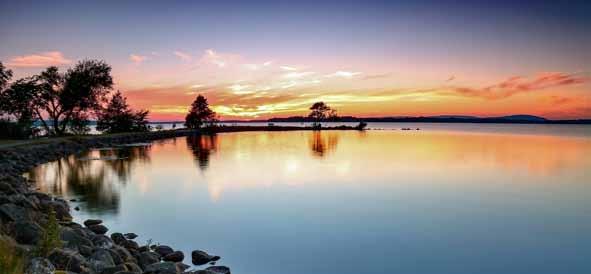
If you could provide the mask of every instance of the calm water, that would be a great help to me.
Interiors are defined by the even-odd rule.
[[[31,173],[43,190],[69,198],[82,199],[75,219],[100,218],[115,232],[137,232],[141,243],[151,239],[189,253],[192,249],[202,249],[222,256],[221,264],[230,266],[233,273],[259,274],[334,273],[516,273],[591,273],[591,135],[587,126],[493,125],[437,125],[435,129],[422,127],[421,131],[390,130],[359,132],[256,132],[220,134],[213,137],[185,137],[156,142],[146,147],[93,151],[37,167]],[[125,157],[121,160],[79,160],[80,157],[114,156]]]

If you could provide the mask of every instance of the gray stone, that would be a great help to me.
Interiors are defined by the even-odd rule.
[[[112,247],[113,245],[113,244],[112,240],[108,237],[104,235],[96,235],[91,239],[93,243],[96,247],[104,248],[107,249]]]
[[[131,239],[132,240],[138,237],[138,235],[134,233],[125,233],[124,235],[127,239]]]
[[[55,270],[54,266],[49,260],[45,258],[38,257],[36,258],[31,259],[26,269],[25,274],[53,274]]]
[[[216,261],[220,259],[220,257],[218,256],[214,256],[210,255],[203,251],[199,250],[196,250],[191,253],[192,259],[192,263],[195,265],[201,265],[206,264],[212,261]]]
[[[138,262],[140,266],[144,269],[149,265],[153,264],[160,261],[160,259],[159,254],[155,253],[156,252],[146,251],[148,252],[143,252],[139,254],[138,258]]]
[[[22,207],[12,204],[8,203],[10,204],[4,204],[0,205],[0,217],[1,217],[10,221],[31,221],[33,216],[32,215],[30,211]]]
[[[111,234],[111,238],[113,241],[115,243],[119,245],[125,241],[126,241],[126,239],[124,235],[120,233],[116,232]]]
[[[74,251],[65,249],[55,248],[48,256],[49,261],[59,270],[65,270],[80,273],[82,270],[81,266],[85,261],[84,257],[83,257],[78,253]]]
[[[123,265],[118,265],[111,267],[107,267],[102,270],[100,274],[113,274],[118,272],[127,271],[126,267]]]
[[[177,274],[181,272],[178,268],[176,264],[171,262],[158,262],[160,263],[155,263],[147,266],[144,270],[144,273],[149,274]]]
[[[101,235],[105,234],[108,230],[109,229],[105,226],[101,224],[96,224],[98,225],[91,225],[86,227],[91,230],[93,232],[97,234],[101,234]]]
[[[97,225],[102,224],[103,221],[98,219],[86,219],[88,220],[84,221],[84,225],[88,227],[89,226],[93,225]]]
[[[178,262],[182,262],[184,258],[184,254],[180,251],[175,251],[173,252],[168,254],[162,257],[164,261]]]
[[[230,270],[231,269],[225,266],[210,266],[212,267],[208,267],[204,270],[207,270],[217,274],[231,274]]]
[[[154,248],[154,251],[159,254],[163,257],[169,254],[174,252],[174,251],[171,247],[164,245],[159,245]]]
[[[43,229],[37,224],[33,222],[25,221],[17,221],[13,226],[15,234],[15,239],[18,243],[22,244],[33,245],[37,243],[41,237],[43,233]]]

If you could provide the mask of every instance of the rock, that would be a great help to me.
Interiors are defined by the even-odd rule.
[[[93,225],[87,226],[90,230],[97,234],[105,234],[108,230],[109,229],[105,226],[100,224],[95,224],[97,225]]]
[[[143,252],[139,254],[138,259],[139,266],[143,268],[144,269],[149,265],[156,263],[160,261],[160,258],[158,254],[154,252],[148,251],[147,252]]]
[[[130,250],[137,250],[139,249],[139,245],[135,241],[131,240],[127,240],[121,244],[124,247]]]
[[[104,268],[100,274],[113,274],[118,272],[127,271],[126,267],[123,265],[115,265],[117,266],[109,267]]]
[[[63,220],[68,221],[72,220],[72,216],[70,215],[69,208],[68,204],[65,201],[61,200],[55,200],[50,202],[46,205],[46,209],[48,205],[50,209],[53,209],[56,214],[56,218],[59,220]]]
[[[178,269],[182,272],[190,268],[190,266],[181,262],[176,262],[176,265]]]
[[[92,247],[83,245],[82,245],[78,247],[78,249],[79,253],[84,256],[87,257],[91,256],[92,252]]]
[[[4,193],[9,195],[14,194],[16,194],[16,192],[13,187],[9,184],[4,182],[0,182],[0,193]]]
[[[43,233],[43,229],[37,224],[33,222],[25,221],[17,221],[13,226],[15,233],[15,239],[18,243],[22,244],[33,245],[37,243],[41,237]]]
[[[89,226],[93,225],[97,225],[102,224],[103,221],[98,219],[86,219],[88,220],[84,221],[84,225],[88,227]]]
[[[22,207],[9,203],[6,204],[4,204],[0,205],[0,217],[7,220],[12,221],[31,221],[33,216],[32,215],[30,211]]]
[[[82,231],[80,230],[76,230],[72,228],[68,227],[62,227],[60,232],[60,236],[61,240],[67,242],[67,246],[70,247],[75,247],[79,249],[77,250],[80,250],[80,246],[85,246],[90,247],[94,246],[93,242],[82,235],[84,235]]]
[[[127,249],[117,245],[115,245],[110,249],[112,250],[118,254],[119,258],[124,262],[136,262],[136,260],[135,259]]]
[[[132,240],[138,237],[138,235],[134,233],[125,233],[124,235],[127,239],[131,239]]]
[[[125,241],[127,240],[123,234],[115,232],[117,233],[111,233],[111,238],[113,241],[115,243],[119,245]]]
[[[141,272],[124,271],[123,271],[119,271],[119,272],[114,273],[116,274],[141,274]]]
[[[159,245],[154,248],[154,251],[159,254],[163,257],[175,251],[170,247],[165,245]]]
[[[202,265],[212,261],[216,261],[220,259],[220,257],[218,256],[214,256],[210,255],[203,251],[197,250],[196,250],[191,253],[192,259],[192,263],[195,265]]]
[[[55,248],[48,256],[49,261],[54,265],[56,269],[61,270],[74,271],[72,272],[80,273],[82,270],[81,266],[85,259],[78,253],[74,251],[65,249]]]
[[[207,268],[204,270],[210,271],[216,274],[231,274],[230,270],[231,269],[225,266],[212,266]]]
[[[112,258],[115,265],[123,264],[124,262],[123,260],[115,250],[111,249],[107,249],[107,250],[110,254]],[[114,246],[115,248],[115,245]]]
[[[165,261],[178,262],[182,262],[184,258],[184,254],[180,251],[175,251],[171,253],[166,254],[168,255],[163,256],[163,260]]]
[[[80,209],[79,205],[78,207],[77,205],[74,209],[74,210],[79,211]]]
[[[55,270],[55,268],[51,262],[48,259],[44,258],[38,257],[30,260],[30,261],[26,268],[25,274],[54,274]]]
[[[176,264],[171,262],[158,262],[160,263],[156,263],[149,265],[144,269],[144,273],[149,274],[177,274],[181,272],[180,269],[178,269]]]
[[[127,270],[133,273],[137,273],[141,274],[143,272],[141,268],[136,263],[128,262],[124,264],[126,266]]]
[[[98,248],[92,254],[89,258],[89,259],[98,261],[102,262],[107,266],[115,266],[115,263],[112,257],[110,252],[106,249]]]
[[[107,249],[112,247],[113,245],[113,244],[112,240],[108,237],[104,235],[94,235],[91,240],[96,247],[104,248]]]

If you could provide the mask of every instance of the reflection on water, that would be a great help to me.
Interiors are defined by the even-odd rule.
[[[129,182],[133,164],[137,162],[144,164],[149,163],[150,155],[149,151],[150,147],[138,147],[115,149],[89,151],[63,158],[54,162],[42,165],[30,171],[28,176],[36,181],[41,191],[53,193],[68,199],[77,199],[86,210],[99,214],[116,214],[119,210],[120,198],[119,187]],[[114,156],[116,160],[89,160],[87,159],[109,158]]]
[[[198,165],[201,170],[206,170],[208,166],[209,162],[210,155],[215,152],[219,144],[218,143],[219,141],[217,135],[213,135],[201,136],[197,135],[195,136],[187,136],[186,139],[187,145],[192,152],[196,161]]]
[[[333,131],[326,132],[318,131],[313,131],[309,139],[309,144],[310,148],[314,155],[320,157],[320,158],[324,157],[326,153],[329,153],[335,150],[338,143],[338,133]]]
[[[591,138],[542,134],[528,135],[521,134],[430,131],[326,131],[221,133],[215,136],[195,136],[178,138],[156,143],[149,147],[138,147],[122,150],[96,151],[39,166],[31,173],[43,190],[70,198],[82,198],[81,211],[73,214],[78,220],[95,217],[103,218],[112,231],[135,232],[141,235],[140,242],[152,238],[186,252],[196,249],[204,249],[223,256],[223,262],[238,273],[488,273],[591,273],[586,250],[591,246],[589,209],[591,205]],[[94,157],[115,155],[119,160],[78,161],[77,157]],[[171,225],[160,225],[163,219]]]

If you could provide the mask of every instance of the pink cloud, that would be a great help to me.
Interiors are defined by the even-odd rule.
[[[173,54],[181,59],[182,61],[189,62],[191,61],[193,57],[189,54],[181,51],[174,51]]]
[[[542,73],[532,78],[528,78],[520,76],[513,76],[501,82],[488,86],[479,88],[465,87],[456,87],[452,89],[457,93],[468,96],[481,97],[488,99],[503,99],[520,93],[524,93],[532,91],[555,87],[568,86],[588,82],[589,78],[578,76],[575,74],[568,74],[560,72],[551,72],[547,73]]]
[[[16,67],[33,68],[53,66],[57,66],[61,65],[70,64],[72,61],[64,57],[62,53],[58,51],[49,51],[51,52],[46,52],[35,54],[21,56],[17,56],[11,59],[8,64],[10,66]]]
[[[148,58],[149,57],[140,55],[132,54],[129,56],[129,60],[137,64],[141,63],[148,59]]]

